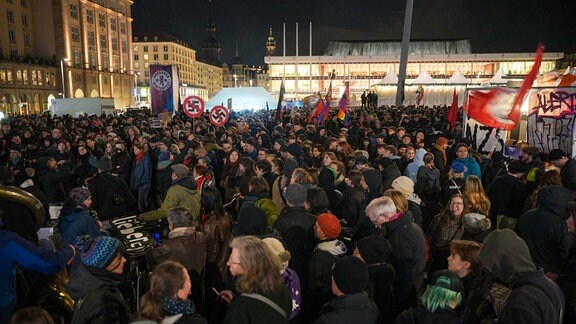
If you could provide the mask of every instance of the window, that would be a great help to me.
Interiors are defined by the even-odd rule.
[[[24,84],[28,84],[29,79],[28,76],[28,71],[26,70],[22,70],[22,74],[23,82]]]
[[[145,69],[148,69],[149,68],[149,64],[150,63],[146,62],[144,64]]]
[[[112,18],[110,20],[110,26],[112,31],[116,31],[117,27],[117,23],[116,19]]]
[[[107,47],[107,40],[106,35],[100,35],[100,47],[104,49],[105,48]]]
[[[121,51],[124,53],[128,52],[127,51],[127,43],[126,41],[122,41],[121,44]]]
[[[154,54],[153,57],[154,61],[158,61],[159,59],[159,55],[158,54]]]
[[[10,23],[14,23],[14,15],[12,10],[7,10],[7,22]]]
[[[95,53],[91,53],[90,56],[90,61],[91,69],[96,69],[97,65],[97,57]]]
[[[144,60],[147,61],[149,60],[149,55],[148,54],[144,54]]]
[[[139,60],[139,56],[140,55],[136,54],[134,56],[134,61],[138,61]]]
[[[103,55],[102,58],[102,67],[104,71],[107,71],[109,66],[108,57],[107,55]]]
[[[155,45],[153,47],[153,52],[158,52],[158,47],[159,46]]]
[[[72,40],[77,42],[80,41],[79,30],[79,28],[74,26],[71,27],[71,32]]]
[[[74,49],[74,54],[73,52],[74,57],[73,60],[74,66],[79,67],[81,63],[81,51],[78,49]]]
[[[134,45],[133,47],[133,51],[136,52],[140,51],[139,50],[139,46],[138,45]]]
[[[121,34],[126,34],[126,24],[123,22],[121,22],[120,25],[120,30]]]
[[[95,32],[93,31],[88,31],[88,44],[91,46],[95,46]]]
[[[118,49],[118,42],[116,38],[112,38],[111,40],[112,48],[113,51],[117,51]]]
[[[146,52],[148,52],[148,46],[146,45],[143,46],[143,51]]]
[[[93,24],[94,22],[94,14],[93,10],[87,10],[86,15],[86,19],[89,24]]]
[[[30,45],[30,34],[28,32],[24,32],[23,36],[24,44],[25,46],[29,47]]]
[[[76,4],[70,4],[70,16],[73,18],[77,19],[78,15],[77,11],[77,7]]]
[[[169,55],[168,54],[164,54],[163,57],[164,60],[168,60],[169,59]]]
[[[26,14],[22,14],[22,25],[24,26],[28,26],[28,21],[27,16]]]
[[[150,73],[149,70],[145,70],[144,74],[146,78],[149,78],[150,77]]]
[[[140,65],[138,64],[140,63],[136,62],[134,64],[135,69],[138,69]]]
[[[163,47],[163,51],[166,52],[168,52],[168,45],[164,45]]]
[[[16,43],[16,35],[14,30],[10,28],[9,28],[8,32],[9,40],[10,43]]]
[[[102,27],[106,27],[106,18],[105,14],[100,14],[98,15],[99,17],[99,26]]]
[[[21,0],[21,5],[23,8],[27,8],[27,0]]]

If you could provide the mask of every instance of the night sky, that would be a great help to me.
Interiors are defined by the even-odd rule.
[[[286,22],[286,55],[295,55],[295,23],[299,21],[299,55],[309,55],[309,22],[313,23],[313,55],[322,55],[329,40],[401,40],[405,6],[404,0],[292,0],[213,0],[213,19],[217,29],[216,35],[222,48],[222,59],[229,63],[234,55],[234,43],[238,40],[240,56],[246,65],[263,65],[268,28],[272,27],[277,43],[276,55],[282,55],[282,23]],[[576,53],[576,0],[415,0],[411,36],[412,40],[471,39],[472,53],[534,52],[539,41],[546,45],[546,51]],[[206,36],[206,27],[208,23],[208,0],[135,0],[133,6],[133,33],[161,31],[172,35],[188,43],[193,49],[200,51],[202,42]]]

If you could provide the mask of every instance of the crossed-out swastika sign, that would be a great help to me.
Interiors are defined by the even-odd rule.
[[[193,118],[201,117],[204,112],[204,103],[203,99],[197,96],[189,96],[184,100],[183,105],[183,111],[188,117]]]
[[[225,106],[216,106],[211,109],[211,110],[209,114],[209,118],[211,123],[215,126],[220,127],[220,126],[224,126],[228,120],[230,116],[229,111]]]

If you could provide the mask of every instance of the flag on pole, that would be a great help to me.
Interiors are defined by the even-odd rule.
[[[457,95],[456,90],[454,87],[453,95],[453,99],[450,110],[446,116],[446,120],[450,123],[452,129],[453,128],[454,128],[458,118],[458,93]]]
[[[283,111],[282,103],[285,92],[284,80],[282,80],[279,95],[276,113],[276,122],[278,122],[282,120],[283,116]]]
[[[511,130],[515,128],[519,121],[520,117],[520,108],[525,96],[531,87],[538,73],[541,64],[544,48],[543,44],[539,44],[537,49],[535,62],[531,70],[526,77],[518,91],[512,89],[500,87],[492,89],[488,91],[470,91],[466,107],[468,115],[482,124],[487,126],[504,130]]]
[[[420,105],[422,102],[424,95],[424,89],[422,85],[418,85],[418,87],[416,93],[418,94],[416,104],[416,106],[420,106]]]
[[[363,127],[365,117],[364,116],[364,111],[361,107],[360,117],[359,118],[360,127]]]
[[[339,102],[339,109],[337,118],[343,121],[345,126],[349,125],[348,124],[349,118],[349,113],[348,109],[349,105],[349,82],[345,82],[345,89]]]
[[[329,115],[331,107],[330,106],[332,98],[332,80],[330,80],[330,85],[323,104],[323,110],[320,115],[318,119],[318,125],[320,125],[324,120]]]
[[[324,103],[322,99],[320,98],[317,105],[314,109],[310,114],[308,119],[308,123],[310,124],[313,118],[319,116],[324,110]]]

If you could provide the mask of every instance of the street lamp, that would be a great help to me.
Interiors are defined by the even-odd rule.
[[[62,98],[66,98],[65,91],[65,84],[64,67],[64,62],[68,62],[69,60],[68,58],[64,58],[62,59],[61,60],[61,68],[62,86]]]
[[[253,85],[253,81],[251,78],[249,81],[250,87],[254,86]]]
[[[234,81],[234,87],[237,87],[237,75],[235,74],[233,75]]]
[[[136,105],[138,106],[140,100],[139,100],[138,83],[138,77],[140,76],[140,72],[135,72],[135,95]]]

